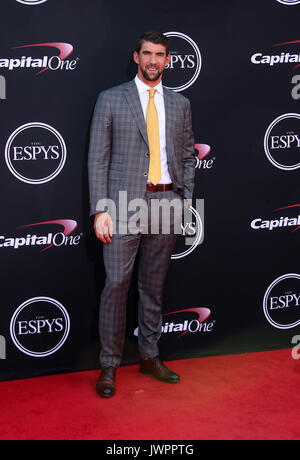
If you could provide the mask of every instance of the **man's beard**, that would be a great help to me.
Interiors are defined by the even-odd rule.
[[[142,72],[143,75],[146,80],[151,81],[157,81],[160,77],[162,73],[158,69],[157,72],[155,75],[151,76],[148,74],[147,69],[144,69]]]

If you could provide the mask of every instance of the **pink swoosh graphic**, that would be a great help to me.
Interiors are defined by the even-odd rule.
[[[289,44],[293,44],[300,43],[300,40],[294,40],[296,41],[291,41],[275,44],[274,43],[273,47],[276,47]],[[293,70],[299,67],[300,67],[300,64],[297,64],[293,69]]]
[[[207,156],[211,151],[211,147],[209,145],[205,144],[195,144],[195,149],[197,150],[198,154],[198,158],[201,160]]]
[[[64,231],[63,232],[65,236],[67,236],[73,232],[77,227],[77,222],[73,220],[69,219],[63,219],[59,220],[55,220],[42,222],[21,226],[16,228],[23,228],[37,226],[39,225],[56,224],[60,225],[64,227]],[[40,251],[43,252],[53,246],[53,244],[50,244],[45,248]]]
[[[274,44],[273,47],[282,46],[282,45],[291,44],[300,43],[300,40],[294,40],[296,41],[281,42],[283,43]]]
[[[211,311],[209,309],[200,307],[202,308],[193,308],[180,310],[164,314],[163,316],[167,316],[172,314],[189,312],[193,312],[197,313],[199,322],[202,323],[211,315]],[[178,338],[182,337],[184,335],[190,331],[187,330],[180,334]]]
[[[41,47],[45,46],[55,48],[59,50],[60,51],[59,58],[62,60],[66,59],[69,55],[71,55],[73,51],[73,47],[71,44],[59,42],[53,42],[49,43],[42,43],[29,45],[25,45],[12,48],[12,49],[16,49],[32,47]],[[47,66],[46,68],[37,73],[36,75],[38,75],[50,69]]]
[[[292,205],[288,206],[275,209],[274,211],[285,210],[283,209],[288,209],[296,207],[300,207],[300,204],[294,204],[296,205]]]
[[[273,211],[278,211],[282,210],[289,209],[297,207],[300,207],[300,204],[294,204],[296,205],[292,205],[276,209]],[[292,229],[292,233],[300,229],[300,226],[296,227],[293,231]]]

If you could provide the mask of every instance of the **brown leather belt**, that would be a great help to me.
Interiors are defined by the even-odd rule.
[[[146,191],[149,192],[166,191],[172,190],[173,188],[173,187],[172,183],[168,184],[160,184],[154,185],[150,183],[147,183],[146,186]]]

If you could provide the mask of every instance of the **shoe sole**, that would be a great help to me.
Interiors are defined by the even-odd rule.
[[[102,393],[102,391],[97,389],[96,388],[96,392],[98,395],[99,396],[103,398],[109,398],[115,395],[116,391],[114,388],[110,394],[108,394]]]
[[[114,393],[108,395],[97,392],[98,396],[102,397],[103,398],[107,399],[114,396],[115,394],[115,392],[112,392]]]

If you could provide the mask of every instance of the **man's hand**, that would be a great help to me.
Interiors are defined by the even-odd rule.
[[[190,199],[184,198],[183,203],[183,208],[184,212],[190,209],[190,208],[192,204],[192,200]]]
[[[97,238],[104,243],[111,243],[111,238],[113,234],[113,224],[112,220],[110,216],[107,212],[102,212],[95,215],[94,224],[94,230]]]

